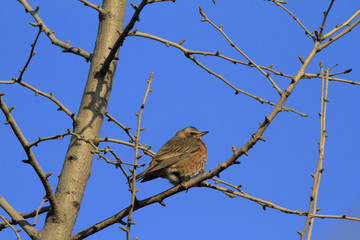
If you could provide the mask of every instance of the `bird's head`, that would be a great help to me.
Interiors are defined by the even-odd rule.
[[[202,132],[198,131],[195,127],[190,126],[181,130],[176,133],[176,136],[178,136],[182,138],[194,138],[201,139],[201,137],[209,132],[210,131],[206,131]]]

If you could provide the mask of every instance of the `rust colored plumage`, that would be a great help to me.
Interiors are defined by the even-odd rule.
[[[200,132],[194,127],[188,127],[177,132],[174,137],[164,144],[153,158],[148,167],[145,171],[136,176],[136,180],[141,180],[142,183],[159,177],[168,179],[172,184],[176,185],[184,181],[187,181],[205,172],[205,167],[207,159],[207,149],[202,140],[202,136],[208,133],[208,131]]]

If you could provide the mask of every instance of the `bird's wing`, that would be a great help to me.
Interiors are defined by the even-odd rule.
[[[157,171],[172,165],[183,159],[185,159],[193,153],[199,150],[200,144],[198,140],[193,138],[183,138],[176,141],[168,141],[157,153],[152,160],[156,162],[154,165],[146,174]]]

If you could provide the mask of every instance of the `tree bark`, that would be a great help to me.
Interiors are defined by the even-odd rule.
[[[113,60],[107,72],[100,72],[102,65],[112,46],[118,37],[123,28],[123,25],[127,0],[104,0],[102,8],[107,12],[99,15],[99,24],[98,33],[93,54],[91,59],[91,63],[89,73],[78,114],[74,123],[74,132],[82,136],[87,139],[93,139],[99,135],[108,103],[110,95],[116,67],[117,60]],[[55,212],[51,208],[46,219],[44,227],[40,235],[40,239],[62,240],[69,239],[71,235],[78,215],[86,185],[91,173],[91,168],[94,156],[92,147],[83,141],[73,136],[70,142],[55,194],[59,207],[59,211]]]

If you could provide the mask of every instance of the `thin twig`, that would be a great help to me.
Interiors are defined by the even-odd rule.
[[[347,216],[346,214],[340,215],[328,215],[317,214],[313,215],[313,217],[325,219],[325,218],[332,219],[343,219],[347,220],[358,221],[360,222],[360,218],[352,217]]]
[[[32,225],[32,226],[36,226],[37,221],[39,214],[40,210],[42,209],[42,205],[49,200],[45,199],[41,202],[41,203],[39,207],[33,211],[35,211],[35,219]]]
[[[15,234],[16,234],[17,240],[21,240],[20,236],[19,236],[18,232],[7,220],[4,216],[0,215],[0,218],[3,219],[3,220],[7,225],[8,226],[13,230]]]
[[[56,135],[42,138],[43,137],[38,137],[38,140],[37,140],[33,142],[29,143],[29,147],[37,146],[40,143],[45,141],[58,139],[62,140],[64,136],[70,135],[72,135],[68,132],[65,133]]]
[[[210,69],[196,59],[193,55],[216,56],[224,59],[233,63],[237,63],[245,65],[252,67],[256,67],[254,65],[230,58],[220,54],[218,51],[216,53],[190,50],[184,47],[180,43],[176,43],[150,34],[134,31],[129,33],[129,36],[137,36],[146,38],[154,40],[163,43],[167,46],[171,46],[175,47],[184,52],[185,56],[191,60],[210,74],[213,75],[221,80],[230,87],[235,90],[235,94],[241,93],[254,99],[261,103],[265,103],[273,106],[277,105],[268,100],[263,99],[257,96],[242,90],[238,88],[228,81],[222,75],[215,72]],[[271,69],[271,67],[267,67],[259,66],[261,68],[272,72],[278,75],[286,77],[292,78],[295,76],[287,75],[282,73]],[[304,117],[308,116],[307,114],[301,113],[291,108],[283,107],[283,111],[290,111],[298,114]]]
[[[132,215],[134,210],[136,197],[136,193],[139,189],[136,189],[136,171],[137,167],[136,166],[138,162],[138,159],[142,157],[142,155],[139,155],[138,152],[139,147],[140,131],[144,130],[141,126],[141,121],[143,112],[148,94],[152,91],[150,88],[153,78],[153,73],[151,73],[149,78],[147,82],[148,83],[144,98],[142,103],[140,109],[139,113],[137,115],[138,119],[137,126],[137,131],[135,139],[135,145],[134,152],[135,150],[134,166],[132,169],[132,183],[130,189],[131,193],[131,197],[130,208],[127,220],[127,229],[126,233],[127,237],[127,240],[130,240],[130,231],[131,225],[135,224],[133,221],[133,215]]]
[[[32,45],[31,43],[31,49],[30,54],[25,65],[24,66],[22,70],[20,70],[20,74],[18,78],[14,81],[20,82],[22,79],[22,77],[25,71],[26,71],[29,64],[32,58],[36,53],[36,51],[34,50],[39,37],[42,31],[41,27],[39,27],[39,30],[37,35],[33,43]]]
[[[319,46],[318,51],[320,51],[327,47],[328,46],[332,43],[339,39],[343,36],[348,33],[355,27],[360,23],[360,18],[352,24],[346,29],[334,37],[331,38],[326,42]]]
[[[83,57],[88,61],[90,60],[91,56],[91,54],[85,51],[79,47],[76,48],[70,45],[70,40],[66,43],[59,40],[55,37],[54,32],[49,29],[42,20],[37,13],[39,9],[39,7],[38,7],[34,10],[28,3],[26,0],[17,0],[25,7],[26,11],[30,13],[36,21],[38,23],[29,23],[33,26],[41,28],[46,34],[51,41],[51,43],[56,45],[64,49],[63,52],[70,52]]]
[[[51,92],[48,94],[42,91],[23,81],[19,82],[16,81],[16,78],[14,78],[10,81],[0,81],[0,84],[13,84],[17,83],[24,87],[28,88],[29,89],[35,93],[35,96],[41,95],[49,99],[55,103],[59,108],[56,110],[65,112],[67,115],[75,121],[76,121],[76,118],[75,113],[72,112],[62,104],[59,100],[54,97],[52,92]]]
[[[148,0],[148,2],[146,3],[151,4],[157,2],[164,2],[169,1],[174,2],[177,0]]]
[[[324,12],[324,16],[323,21],[320,27],[319,26],[320,30],[319,36],[321,39],[322,41],[323,35],[322,37],[323,33],[323,32],[327,18],[328,15],[331,9],[334,2],[334,0],[331,0],[330,4],[326,12]]]
[[[305,30],[305,34],[309,35],[315,42],[316,39],[314,35],[315,34],[310,33],[310,32],[301,22],[293,13],[283,6],[284,2],[276,0],[267,0],[270,1],[274,3],[278,6],[282,8],[284,10],[290,15],[291,15],[298,24]]]
[[[282,90],[278,87],[274,81],[270,76],[270,73],[266,73],[252,60],[241,50],[235,45],[231,39],[227,36],[223,30],[221,24],[219,27],[216,25],[206,16],[201,7],[199,7],[200,13],[200,14],[205,18],[201,20],[209,23],[219,31],[225,38],[230,44],[233,48],[234,48],[251,63],[257,69],[267,78],[269,79],[273,86],[277,91],[279,94],[280,95],[282,94]]]
[[[318,162],[316,171],[314,175],[312,175],[314,179],[313,184],[310,200],[308,212],[309,212],[302,232],[301,233],[301,240],[305,239],[306,233],[307,232],[307,239],[310,240],[314,223],[314,216],[317,211],[316,205],[317,206],[318,193],[322,174],[323,170],[324,150],[325,144],[325,140],[327,136],[326,133],[325,123],[327,103],[328,101],[327,97],[328,89],[328,75],[331,68],[328,68],[324,77],[323,63],[320,61],[321,75],[323,76],[322,79],[321,97],[320,99],[321,103],[319,117],[320,115],[320,132],[319,153]],[[308,232],[307,231],[309,227]]]
[[[19,84],[31,90],[35,93],[35,96],[40,95],[41,95],[49,99],[55,103],[59,108],[56,110],[65,112],[67,115],[75,121],[76,119],[75,113],[72,112],[62,104],[59,100],[54,97],[52,92],[51,92],[48,94],[44,92],[39,90],[27,83],[23,81],[22,80]]]
[[[135,139],[134,136],[131,134],[129,130],[131,129],[131,127],[127,127],[125,126],[112,116],[107,112],[104,114],[108,117],[108,121],[112,121],[123,129],[130,138],[132,143],[133,141],[134,143]]]
[[[104,14],[108,13],[98,5],[96,5],[85,0],[77,0],[83,3],[84,5],[94,9],[99,12],[99,13],[104,15]]]
[[[101,142],[110,142],[120,144],[131,147],[135,147],[135,145],[136,144],[125,141],[117,139],[105,137],[106,138],[97,138],[96,141]],[[144,154],[148,155],[152,157],[155,156],[155,153],[149,149],[152,147],[148,146],[148,147],[144,145],[139,145],[139,149],[141,149],[144,153]]]
[[[353,16],[352,16],[346,21],[342,24],[338,26],[337,26],[332,30],[326,34],[323,35],[323,39],[325,39],[329,37],[336,32],[345,27],[349,25],[351,21],[355,19],[360,13],[360,10],[359,10],[355,12]]]
[[[267,207],[275,209],[285,213],[292,214],[300,216],[308,216],[308,212],[302,212],[298,210],[300,209],[295,210],[291,210],[272,203],[272,200],[268,201],[258,198],[252,196],[246,193],[240,189],[240,187],[221,180],[220,179],[212,178],[215,181],[231,187],[235,189],[235,191],[233,190],[222,187],[216,184],[217,185],[210,184],[206,182],[202,182],[199,187],[206,187],[214,189],[222,192],[231,197],[233,197],[233,195],[248,199],[257,203],[262,206],[265,211],[266,207]],[[352,217],[347,216],[346,214],[342,215],[326,215],[314,214],[316,215],[312,215],[312,217],[326,219],[324,218],[333,219],[343,219],[355,221],[360,221],[360,218]]]

